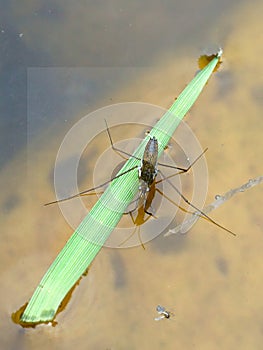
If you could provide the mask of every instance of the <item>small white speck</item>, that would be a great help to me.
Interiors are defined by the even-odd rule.
[[[24,34],[23,33],[19,33],[19,37],[22,38]]]
[[[218,59],[219,58],[221,57],[223,53],[223,49],[221,48],[220,47],[216,55]]]

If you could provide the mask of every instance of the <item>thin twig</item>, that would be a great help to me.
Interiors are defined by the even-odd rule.
[[[254,179],[251,179],[246,183],[242,185],[241,186],[230,190],[223,195],[217,195],[215,201],[214,201],[203,209],[202,211],[207,214],[216,209],[239,192],[244,192],[249,189],[263,182],[263,176],[260,176]],[[190,218],[174,228],[175,229],[170,229],[164,236],[166,237],[175,234],[185,233],[187,231],[187,227],[189,227],[195,221],[197,216],[199,216],[199,212],[195,212]]]

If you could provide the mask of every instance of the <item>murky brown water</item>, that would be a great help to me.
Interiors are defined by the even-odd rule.
[[[52,125],[35,139],[30,139],[28,149],[22,150],[1,172],[1,183],[5,184],[1,191],[1,218],[2,228],[1,261],[1,284],[0,341],[2,349],[70,349],[74,346],[80,349],[223,349],[260,349],[263,339],[262,293],[263,285],[262,251],[263,247],[262,233],[263,223],[261,212],[262,204],[261,187],[257,187],[235,197],[212,214],[213,218],[239,234],[235,239],[201,219],[186,236],[159,237],[146,245],[145,251],[140,247],[129,249],[103,249],[96,258],[87,276],[83,278],[65,311],[57,317],[58,327],[39,326],[35,330],[23,329],[11,322],[10,315],[30,298],[37,284],[72,232],[56,206],[45,208],[41,205],[54,197],[51,176],[58,147],[69,127],[66,122],[62,127]],[[211,42],[218,40],[221,30],[224,34],[224,62],[220,72],[214,75],[202,95],[186,118],[187,122],[195,132],[203,146],[209,148],[206,156],[209,169],[209,190],[207,202],[212,201],[214,196],[244,183],[249,179],[262,174],[262,92],[263,80],[261,59],[263,50],[260,41],[262,4],[255,2],[254,6],[250,4],[235,7],[235,12],[228,12],[211,25]],[[183,54],[161,56],[151,69],[140,69],[141,75],[135,76],[119,91],[110,92],[108,97],[116,101],[143,101],[167,107],[191,79],[196,68],[194,62],[197,58],[189,48],[184,47]],[[171,320],[153,321],[156,316],[155,308],[159,303],[173,310],[176,316]],[[97,140],[87,156],[89,163],[95,162],[101,150]],[[92,165],[88,164],[86,177],[80,182],[85,184],[92,173]],[[77,118],[84,116],[86,112],[80,111]],[[192,53],[185,57],[186,50]],[[71,126],[77,119],[68,122]]]

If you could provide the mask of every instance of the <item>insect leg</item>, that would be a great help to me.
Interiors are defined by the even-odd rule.
[[[108,134],[112,149],[123,158],[127,160],[128,159],[121,154],[125,154],[127,156],[132,157],[136,159],[140,160],[140,158],[136,157],[131,154],[120,149],[114,146],[114,145],[109,129],[106,119],[103,120],[105,120],[107,133]]]
[[[236,236],[236,234],[230,230],[221,225],[213,220],[211,217],[206,214],[201,210],[194,205],[186,198],[168,178],[166,178],[167,181],[185,202],[194,209],[198,212],[200,217],[204,217],[205,218],[212,223],[225,231],[235,236]],[[164,176],[161,171],[159,172]]]
[[[208,149],[207,147],[190,165],[186,168],[184,168],[173,166],[168,164],[158,163],[158,165],[165,167],[166,167],[170,168],[175,169],[180,171],[172,175],[160,180],[157,182],[155,183],[159,183],[163,181],[168,178],[172,177],[179,174],[188,172],[193,166],[204,154]]]
[[[105,182],[104,183],[94,187],[87,190],[85,190],[69,197],[62,199],[54,201],[44,204],[44,206],[48,206],[49,205],[66,201],[83,195],[93,191],[106,185],[110,183],[114,180],[120,177],[137,168],[137,166],[135,166],[122,173],[117,175],[113,178]]]

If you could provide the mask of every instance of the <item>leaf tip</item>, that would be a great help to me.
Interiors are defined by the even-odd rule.
[[[223,53],[223,49],[220,47],[217,52],[216,55],[217,58],[221,58]]]

